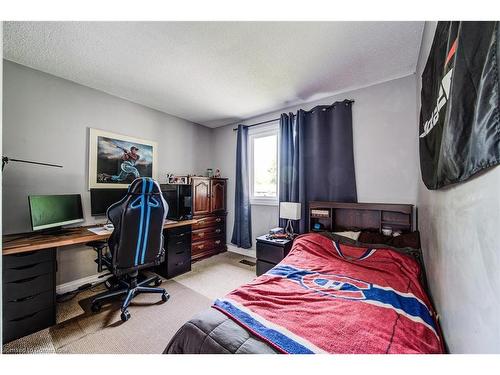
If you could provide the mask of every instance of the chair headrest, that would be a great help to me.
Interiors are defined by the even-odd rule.
[[[128,194],[138,195],[145,194],[160,194],[161,190],[159,185],[157,181],[151,178],[147,177],[139,177],[134,180],[130,185],[128,189]]]

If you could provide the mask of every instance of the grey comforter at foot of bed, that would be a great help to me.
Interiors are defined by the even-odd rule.
[[[179,329],[165,349],[163,354],[269,354],[278,353],[278,351],[236,323],[218,310],[211,308],[196,315]]]

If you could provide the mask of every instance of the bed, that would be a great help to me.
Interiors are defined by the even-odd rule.
[[[211,309],[198,314],[180,328],[163,353],[286,353],[295,354],[318,353],[443,353],[445,349],[434,309],[426,291],[420,252],[416,249],[363,243],[325,231],[320,233],[309,233],[300,236],[295,240],[291,252],[277,266],[251,282],[216,300]]]

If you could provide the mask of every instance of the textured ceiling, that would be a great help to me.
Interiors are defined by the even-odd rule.
[[[18,63],[211,127],[216,127],[292,105],[328,97],[338,92],[404,76],[415,72],[424,23],[420,22],[4,22],[4,58]]]

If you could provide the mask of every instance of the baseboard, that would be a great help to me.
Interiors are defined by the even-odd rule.
[[[236,253],[242,255],[253,258],[256,258],[256,249],[253,247],[249,249],[246,249],[240,248],[232,244],[227,244],[227,250],[230,252]]]
[[[106,280],[104,277],[99,277],[104,275],[109,272],[105,271],[107,272],[102,272],[97,274],[82,278],[75,280],[62,284],[56,286],[56,294],[62,294],[73,291],[77,289],[81,286],[85,284],[91,283],[92,284],[98,282]]]

